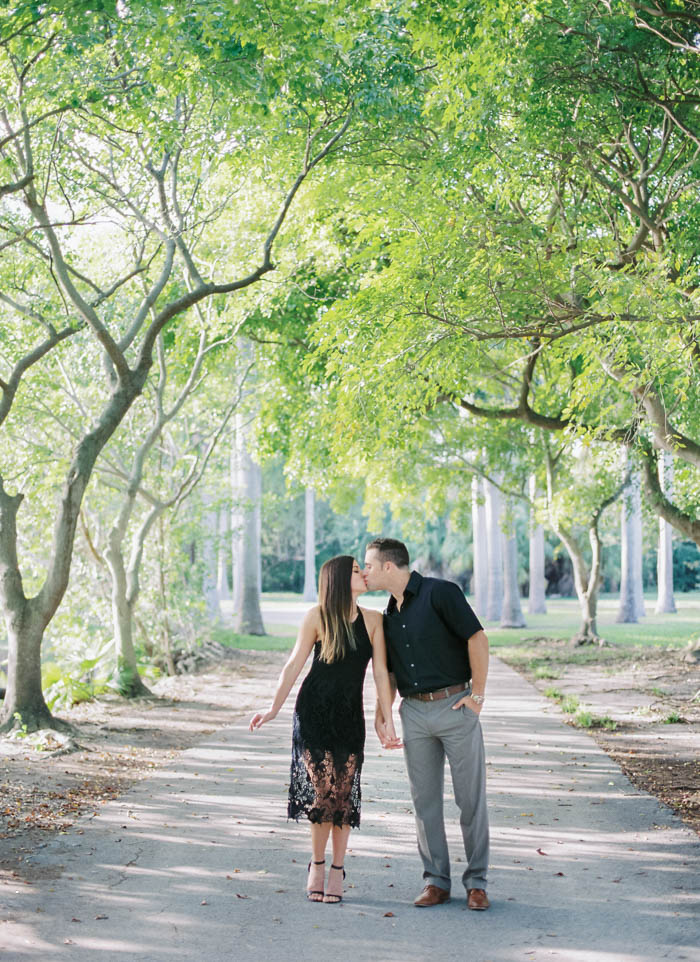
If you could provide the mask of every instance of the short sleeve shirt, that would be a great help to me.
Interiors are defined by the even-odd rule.
[[[397,607],[396,600],[391,597],[384,615],[384,624],[389,665],[396,678],[399,691],[402,696],[433,691],[458,684],[467,684],[471,679],[467,642],[482,627],[458,584],[440,579],[424,577],[413,571],[405,588],[401,611]]]

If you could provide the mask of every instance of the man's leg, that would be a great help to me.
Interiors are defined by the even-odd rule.
[[[447,701],[444,715],[443,742],[450,766],[456,802],[460,810],[460,822],[467,860],[467,867],[463,875],[463,883],[467,889],[476,888],[485,890],[489,855],[489,831],[486,798],[486,773],[483,737],[478,716],[468,708],[464,707],[454,710],[450,706],[462,696],[458,695]]]
[[[451,885],[449,857],[444,824],[443,804],[444,784],[444,750],[440,739],[431,734],[427,722],[427,714],[432,705],[405,699],[400,708],[405,757],[415,814],[418,848],[423,864],[423,877],[427,883],[449,892]]]

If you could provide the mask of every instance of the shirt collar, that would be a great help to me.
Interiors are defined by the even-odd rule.
[[[423,578],[417,571],[412,571],[408,581],[404,590],[404,602],[408,595],[416,596],[420,588]],[[393,595],[391,595],[386,610],[388,614],[392,614],[396,609],[397,602]]]

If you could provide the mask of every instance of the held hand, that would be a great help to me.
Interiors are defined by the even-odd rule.
[[[456,710],[464,706],[471,710],[474,714],[479,715],[483,707],[483,703],[480,704],[473,700],[471,696],[465,696],[454,704],[451,709]]]
[[[385,724],[377,720],[375,724],[379,738],[383,748],[390,750],[402,748],[402,743],[396,734],[392,720]]]
[[[377,736],[383,745],[385,727],[384,723],[383,716],[379,714],[375,714],[375,718],[374,725]]]
[[[272,720],[276,717],[276,713],[269,711],[262,713],[256,713],[251,720],[249,726],[249,731],[253,732],[259,728],[268,721]]]

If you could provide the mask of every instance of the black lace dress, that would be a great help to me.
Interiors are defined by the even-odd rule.
[[[320,641],[314,647],[312,666],[299,691],[294,711],[291,774],[287,817],[295,819],[305,816],[313,823],[329,822],[337,826],[359,827],[361,799],[360,775],[364,756],[365,724],[362,693],[366,669],[372,654],[372,647],[361,611],[352,625],[356,648],[348,651],[343,659],[330,664],[320,660]]]

